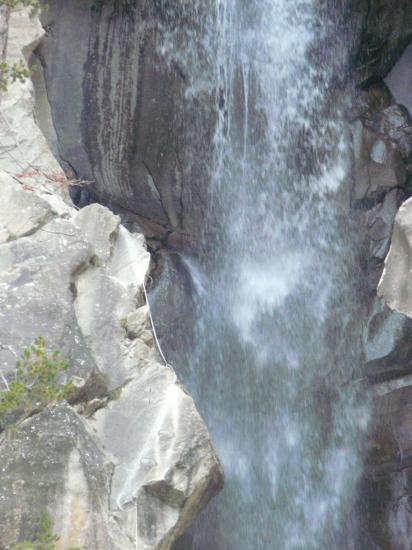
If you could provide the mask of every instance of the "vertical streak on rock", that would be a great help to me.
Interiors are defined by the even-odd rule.
[[[173,115],[173,99],[168,100],[169,105],[161,104],[162,113],[155,114],[158,108],[157,96],[161,85],[157,74],[156,38],[152,22],[145,21],[142,10],[119,8],[114,4],[110,3],[97,8],[92,17],[92,26],[89,39],[89,48],[83,85],[85,104],[83,112],[83,137],[102,195],[127,208],[133,207],[146,216],[161,224],[166,224],[171,216],[173,226],[177,224],[175,200],[164,185],[157,189],[165,201],[166,207],[154,194],[149,184],[149,173],[145,166],[146,163],[154,174],[153,180],[169,184],[170,177],[165,178],[163,173],[174,169],[176,162],[170,157],[166,163],[163,157],[168,149],[161,150],[162,134],[158,126]],[[148,78],[151,85],[150,92],[146,91]],[[166,97],[171,98],[167,90]]]

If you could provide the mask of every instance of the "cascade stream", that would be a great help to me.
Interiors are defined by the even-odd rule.
[[[412,512],[412,110],[412,0],[80,0],[3,0],[0,16],[3,68],[0,113],[0,177],[4,207],[0,211],[1,272],[0,421],[2,480],[0,487],[0,548],[16,548],[43,538],[43,525],[60,548],[196,550],[412,550]],[[39,330],[50,365],[61,354],[68,371],[55,362],[57,390],[37,396],[30,381]]]
[[[348,548],[349,514],[360,469],[359,443],[367,422],[367,404],[358,402],[356,381],[361,356],[354,291],[356,235],[348,220],[348,172],[350,148],[344,117],[344,96],[337,91],[336,78],[345,68],[346,58],[336,21],[314,0],[216,0],[207,20],[199,21],[198,32],[177,43],[172,35],[168,36],[171,55],[177,56],[191,77],[186,100],[200,99],[205,87],[215,89],[216,128],[214,138],[214,160],[209,172],[211,188],[205,240],[208,260],[185,258],[196,284],[196,332],[176,361],[179,376],[188,387],[208,425],[226,473],[225,489],[192,529],[181,548],[232,550],[272,550]],[[195,49],[200,46],[207,51],[207,65],[198,63]]]

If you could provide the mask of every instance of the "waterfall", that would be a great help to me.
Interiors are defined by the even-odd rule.
[[[200,2],[181,3],[183,10],[200,10],[197,29],[170,31],[163,34],[163,52],[177,59],[189,76],[186,101],[201,101],[207,89],[216,117],[210,183],[209,213],[204,233],[208,259],[186,258],[197,282],[195,339],[190,341],[180,361],[186,363],[179,374],[190,390],[209,427],[226,472],[226,488],[191,531],[195,550],[274,550],[346,548],[351,507],[361,465],[360,442],[368,421],[368,405],[357,397],[361,353],[354,284],[356,264],[356,230],[348,217],[350,148],[344,116],[345,100],[337,88],[347,63],[344,45],[333,19],[317,0],[214,0],[206,18]]]

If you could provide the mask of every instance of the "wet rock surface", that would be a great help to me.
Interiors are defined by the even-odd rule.
[[[363,375],[371,396],[371,419],[368,438],[365,444],[365,471],[360,483],[357,514],[359,527],[358,541],[361,548],[404,550],[410,547],[411,530],[410,485],[411,450],[409,442],[411,421],[410,417],[412,358],[412,320],[408,312],[409,248],[408,211],[410,207],[411,157],[412,136],[410,114],[405,106],[397,103],[398,91],[390,89],[394,79],[382,80],[394,66],[411,39],[412,12],[410,2],[398,2],[395,10],[388,2],[373,1],[352,5],[354,19],[364,17],[361,34],[355,33],[359,40],[353,65],[355,78],[361,86],[357,93],[354,111],[357,122],[353,125],[355,168],[352,210],[364,229],[362,296],[365,302],[363,341],[365,360]]]

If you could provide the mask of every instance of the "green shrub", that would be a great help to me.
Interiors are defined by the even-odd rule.
[[[8,86],[10,82],[14,83],[18,80],[23,83],[32,74],[30,69],[26,67],[26,66],[22,60],[11,65],[6,62],[0,62],[0,89],[5,92],[8,90]]]
[[[23,541],[12,546],[10,550],[56,550],[56,542],[60,538],[53,533],[53,521],[47,510],[44,510],[41,516],[38,530],[34,537],[34,539],[30,541]]]
[[[19,60],[19,61],[11,65],[5,61],[0,62],[0,91],[6,92],[11,81],[13,83],[17,81],[23,82],[31,76],[31,71],[25,64],[23,60]],[[5,7],[11,10],[21,7],[30,7],[33,13],[40,9],[40,0],[0,0],[0,7]]]
[[[0,7],[5,6],[3,7],[7,7],[10,9],[14,9],[21,6],[22,7],[29,7],[35,10],[39,9],[40,5],[40,1],[38,0],[0,0]]]
[[[49,354],[46,349],[46,343],[43,337],[37,337],[31,346],[24,351],[21,358],[16,364],[16,378],[9,383],[9,387],[0,393],[0,424],[5,415],[19,409],[23,410],[23,417],[37,410],[41,410],[48,405],[66,399],[73,388],[73,384],[71,380],[62,384],[58,377],[70,367],[67,360],[63,359],[57,350]]]
[[[53,533],[53,521],[46,508],[41,516],[38,530],[33,539],[20,542],[12,545],[11,550],[57,550],[56,543],[59,539],[59,537]],[[82,550],[81,548],[75,547],[77,548],[71,547],[66,550]]]

